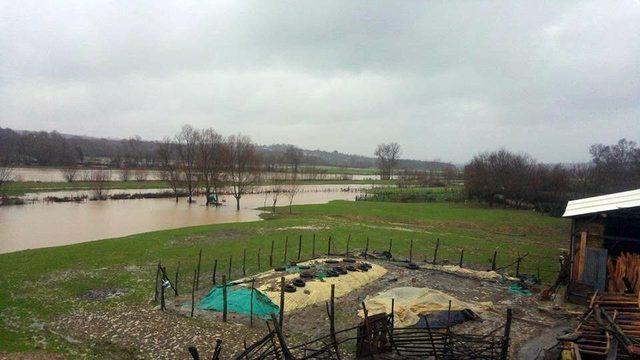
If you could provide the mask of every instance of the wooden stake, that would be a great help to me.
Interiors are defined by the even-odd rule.
[[[496,262],[497,254],[497,250],[495,250],[493,255],[492,264],[491,270],[494,271],[496,270]]]
[[[433,262],[431,262],[435,265],[437,261],[437,255],[440,244],[440,241],[438,237],[434,251]]]
[[[232,266],[232,255],[230,255],[228,265],[228,280],[230,281],[232,277],[231,278]]]
[[[255,279],[252,279],[251,284],[251,292],[250,297],[251,295],[250,302],[250,327],[253,327],[253,302],[255,286]]]
[[[212,284],[215,285],[216,285],[216,275],[218,260],[216,259],[215,258],[214,263],[212,275]]]
[[[315,258],[316,239],[316,235],[317,234],[313,233],[312,244],[312,258]]]
[[[261,248],[258,249],[257,258],[257,265],[259,272],[261,269],[261,260],[260,256],[261,252]]]
[[[512,309],[508,307],[507,312],[507,316],[502,342],[500,357],[501,360],[506,360],[508,357],[508,351],[510,339],[510,333],[512,318]]]
[[[331,234],[328,239],[328,242],[327,255],[328,257],[331,253],[331,245],[332,239]]]
[[[244,248],[243,251],[243,259],[242,266],[243,276],[246,276],[246,248]]]
[[[285,267],[287,264],[287,260],[288,242],[288,237],[287,235],[285,239],[284,254],[284,260]]]
[[[164,285],[163,287],[161,283],[160,289],[161,295],[161,310],[164,311],[166,309],[165,304],[165,290]]]
[[[346,256],[348,257],[350,252],[350,248],[351,234],[348,235],[348,236],[346,248]]]
[[[178,260],[177,268],[176,269],[175,276],[174,289],[177,296],[178,294],[178,285],[179,277],[180,263]]]
[[[389,240],[389,244],[388,251],[390,255],[392,253],[392,249],[393,241],[391,237]]]
[[[270,252],[269,259],[269,267],[273,267],[273,261],[274,243],[274,239],[272,239],[271,242]]]
[[[197,270],[194,270],[194,274],[192,286],[191,301],[191,316],[192,318],[194,314],[195,302],[195,293],[197,285]]]
[[[158,303],[157,302],[159,297],[159,293],[158,282],[161,270],[160,271],[161,264],[160,260],[157,265],[157,268],[155,280],[154,298],[154,302]]]
[[[336,335],[335,324],[335,284],[331,284],[330,310],[331,315],[329,316],[330,322],[330,332],[332,340],[334,347],[335,354],[338,360],[340,360],[340,356],[337,339]]]
[[[301,259],[301,253],[302,239],[302,235],[299,235],[298,248],[297,257],[297,261],[300,261]]]
[[[284,313],[284,305],[285,295],[284,291],[285,283],[285,278],[281,276],[280,296],[280,301],[279,318],[279,322],[283,327]]]
[[[364,258],[367,259],[368,255],[369,243],[369,237],[367,237],[366,242],[365,250],[364,254]]]
[[[413,244],[414,240],[412,239],[410,240],[409,255],[409,262],[412,262],[413,254]]]
[[[518,252],[518,256],[516,262],[516,277],[519,277],[520,273],[520,266],[522,258],[520,256]]]
[[[459,267],[461,267],[462,269],[463,265],[464,249],[462,249],[460,254]]]
[[[223,322],[227,322],[227,280],[225,275],[222,276],[223,296]]]
[[[197,269],[197,274],[195,287],[197,291],[199,288],[200,271],[202,254],[202,249],[200,249],[198,258]]]

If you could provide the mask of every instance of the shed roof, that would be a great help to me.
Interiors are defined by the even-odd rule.
[[[634,190],[605,195],[568,201],[563,217],[572,217],[581,215],[612,211],[628,208],[640,207],[640,189]]]

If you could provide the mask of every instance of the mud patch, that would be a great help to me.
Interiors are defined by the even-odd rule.
[[[122,296],[126,294],[128,290],[124,289],[104,288],[106,289],[93,289],[86,292],[81,295],[79,299],[86,300],[104,300]]]

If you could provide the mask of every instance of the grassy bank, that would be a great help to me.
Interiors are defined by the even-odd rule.
[[[91,182],[78,181],[73,183],[63,182],[16,182],[8,183],[3,190],[6,195],[13,196],[21,196],[28,193],[64,191],[91,190],[95,185]],[[106,188],[114,190],[151,189],[168,189],[169,187],[166,182],[159,180],[150,180],[146,181],[111,181],[107,183]],[[298,182],[303,185],[334,185],[365,184],[388,185],[395,183],[393,181],[381,180],[302,180]],[[264,181],[264,186],[270,183]]]
[[[433,202],[451,201],[455,202],[464,200],[463,191],[463,187],[459,186],[453,186],[449,187],[397,187],[375,188],[366,191],[364,195],[358,198],[359,201],[396,202],[410,203]]]
[[[457,262],[460,250],[464,247],[466,262],[487,264],[494,250],[499,249],[498,265],[508,265],[518,252],[532,254],[522,265],[522,271],[534,274],[540,264],[545,279],[551,279],[560,247],[566,247],[565,239],[568,232],[568,223],[562,219],[541,216],[532,212],[490,209],[462,204],[440,203],[404,204],[385,202],[358,202],[334,201],[327,204],[294,206],[292,214],[280,207],[275,215],[266,215],[267,221],[201,226],[154,232],[67,246],[24,251],[0,255],[0,352],[27,351],[45,347],[47,351],[69,354],[77,350],[78,346],[42,329],[42,325],[72,311],[114,307],[120,304],[140,304],[148,302],[152,296],[155,265],[161,259],[171,275],[180,261],[183,277],[179,287],[188,288],[187,274],[194,272],[198,250],[203,249],[203,284],[209,284],[214,259],[219,259],[219,269],[226,269],[228,258],[233,255],[233,276],[242,276],[241,263],[243,249],[247,249],[247,274],[258,272],[256,256],[259,248],[262,254],[262,270],[266,269],[271,240],[275,242],[274,265],[282,263],[285,240],[288,236],[288,260],[294,260],[297,255],[298,237],[302,235],[302,258],[311,256],[312,238],[315,233],[317,253],[326,252],[328,236],[334,237],[336,251],[344,251],[351,233],[350,249],[365,248],[366,238],[370,238],[370,249],[386,250],[393,238],[393,253],[407,257],[411,238],[415,240],[413,253],[420,261],[424,256],[431,258],[436,241],[440,238],[439,258]],[[100,301],[82,300],[86,291],[107,288],[123,289],[127,293],[121,297]]]

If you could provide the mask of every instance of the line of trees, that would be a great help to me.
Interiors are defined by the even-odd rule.
[[[534,208],[555,214],[559,214],[570,199],[640,188],[640,151],[635,142],[622,139],[616,144],[610,145],[597,144],[590,147],[591,163],[567,166],[543,164],[528,155],[512,153],[504,149],[480,154],[474,157],[464,168],[464,185],[467,196],[487,203],[492,206],[497,203],[524,208]]]
[[[175,195],[177,202],[181,191],[186,192],[189,202],[193,202],[193,198],[200,189],[204,190],[207,205],[210,204],[212,194],[228,189],[236,201],[236,209],[240,211],[240,201],[245,194],[253,192],[253,188],[261,181],[264,168],[261,157],[255,144],[250,137],[240,134],[231,135],[225,138],[213,129],[195,129],[189,125],[184,125],[179,133],[172,138],[166,138],[160,143],[156,154],[163,179],[169,184]],[[302,150],[290,145],[281,161],[289,165],[285,183],[277,178],[273,180],[272,191],[264,191],[273,194],[273,203],[274,211],[280,193],[284,193],[289,199],[290,208],[298,188],[298,166],[300,162]]]

